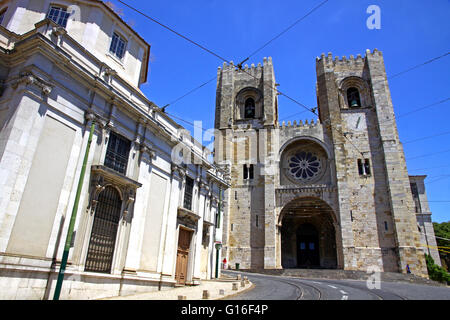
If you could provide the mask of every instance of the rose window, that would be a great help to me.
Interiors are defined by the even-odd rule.
[[[314,178],[320,173],[322,165],[320,160],[318,156],[311,152],[301,151],[291,156],[288,161],[288,171],[291,176],[295,179],[303,181],[308,181]]]

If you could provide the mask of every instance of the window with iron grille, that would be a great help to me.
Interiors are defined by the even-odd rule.
[[[114,187],[108,186],[99,195],[92,228],[85,267],[85,271],[89,271],[107,273],[111,272],[114,250],[121,210],[122,201],[118,192]]]
[[[124,55],[126,46],[126,42],[121,36],[116,33],[113,33],[112,39],[110,47],[110,52],[117,56],[120,59],[122,59]]]
[[[112,132],[111,133],[109,139],[108,147],[106,153],[104,165],[116,171],[125,175],[126,173],[127,166],[130,148],[130,141]]]
[[[65,8],[55,6],[51,6],[47,17],[56,23],[65,28],[66,27],[69,15],[70,15]]]
[[[194,181],[192,178],[188,177],[186,177],[185,191],[184,194],[184,208],[190,210],[192,210],[192,205],[193,187]]]

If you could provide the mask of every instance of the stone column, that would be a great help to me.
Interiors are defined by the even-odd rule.
[[[175,262],[177,251],[176,235],[177,223],[177,214],[178,208],[181,203],[181,199],[185,175],[185,171],[179,167],[174,165],[172,166],[171,187],[170,200],[169,204],[167,222],[165,228],[164,244],[163,247],[164,248],[161,274],[163,279],[174,279],[175,275]]]
[[[201,275],[201,251],[203,232],[203,225],[205,210],[205,198],[207,190],[205,189],[206,185],[201,179],[197,179],[198,191],[198,211],[196,212],[200,217],[197,223],[198,223],[196,235],[196,239],[194,257],[193,280],[200,279]]]
[[[134,205],[134,209],[133,220],[131,225],[129,241],[127,253],[124,270],[126,272],[135,272],[139,269],[142,249],[142,239],[144,232],[145,223],[144,222],[148,209],[148,200],[151,184],[152,164],[152,160],[155,156],[155,151],[145,145],[141,145],[138,158],[139,163],[138,180],[143,186],[136,191],[136,201]]]

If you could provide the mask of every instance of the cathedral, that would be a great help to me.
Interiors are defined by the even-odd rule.
[[[317,108],[311,109],[314,120],[280,124],[278,117],[278,91],[271,57],[252,67],[227,63],[218,69],[215,121],[214,160],[210,156],[210,151],[145,95],[140,88],[147,81],[150,58],[150,44],[137,33],[107,3],[97,0],[20,0],[2,0],[0,4],[0,299],[94,299],[170,289],[176,286],[197,285],[202,281],[220,277],[222,267],[249,269],[314,268],[354,270],[366,270],[374,267],[381,271],[407,272],[426,277],[425,250],[439,263],[434,235],[424,182],[425,176],[409,176],[397,129],[381,51],[367,51],[365,57],[333,59],[331,54],[317,58]]]
[[[316,268],[354,270],[374,270],[406,273],[408,268],[415,275],[428,276],[424,255],[425,243],[435,240],[423,182],[424,176],[409,177],[402,145],[399,139],[382,53],[376,49],[366,51],[365,56],[333,58],[331,53],[316,58],[316,80],[317,108],[310,110],[316,120],[278,122],[278,85],[275,80],[272,58],[264,58],[263,64],[244,66],[224,63],[218,70],[215,122],[215,128],[218,132],[215,143],[215,161],[228,171],[231,178],[231,187],[227,192],[228,209],[224,218],[223,255],[227,257],[230,268],[245,269]],[[434,250],[433,255],[436,259],[438,252]],[[425,205],[417,206],[421,200]]]

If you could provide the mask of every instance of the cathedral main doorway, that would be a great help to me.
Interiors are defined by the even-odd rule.
[[[334,211],[322,200],[314,198],[299,198],[288,203],[283,209],[280,215],[281,223],[281,262],[283,268],[328,268],[333,269],[337,267],[336,232],[334,225]]]

